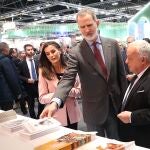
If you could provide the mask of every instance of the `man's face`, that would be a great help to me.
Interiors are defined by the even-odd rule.
[[[10,46],[6,45],[2,52],[4,55],[9,55],[9,47]]]
[[[30,57],[34,56],[35,53],[33,47],[31,46],[27,46],[25,52],[26,50],[26,56]]]
[[[127,40],[127,46],[129,46],[129,44],[135,41],[134,37],[128,37]]]
[[[84,16],[78,16],[77,20],[78,26],[82,34],[85,39],[92,42],[96,40],[98,35],[98,31],[97,31],[99,23],[99,22],[98,20],[94,20],[91,15],[87,14]]]
[[[127,49],[127,55],[126,64],[128,65],[129,69],[132,73],[138,74],[142,71],[143,67],[142,64],[143,66],[143,60],[141,59],[143,59],[140,55],[137,50],[134,46],[129,45],[129,47]]]

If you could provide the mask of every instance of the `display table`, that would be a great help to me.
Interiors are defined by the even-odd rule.
[[[75,132],[74,130],[59,126],[54,131],[49,134],[47,134],[43,136],[36,138],[32,140],[26,139],[22,137],[17,133],[19,132],[12,132],[14,133],[6,132],[1,126],[0,129],[0,144],[1,150],[34,150],[41,145],[42,145],[60,137],[66,134],[73,132]],[[103,137],[95,136],[95,139],[92,141],[76,149],[79,150],[96,150],[96,147],[103,143],[109,142],[113,141],[109,139]],[[136,146],[136,150],[148,150],[148,149],[141,147]],[[22,118],[24,116],[19,116],[19,118]],[[48,149],[44,149],[42,150],[46,150]],[[31,119],[30,117],[29,119]]]

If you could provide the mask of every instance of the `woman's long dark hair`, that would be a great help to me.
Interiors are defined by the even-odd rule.
[[[56,74],[56,73],[52,65],[52,64],[48,59],[46,55],[44,50],[50,45],[51,45],[53,46],[61,52],[60,57],[60,62],[62,66],[63,67],[65,68],[66,67],[66,63],[64,59],[62,50],[60,46],[57,42],[53,41],[49,41],[51,42],[46,42],[43,47],[42,50],[41,55],[39,61],[39,68],[41,68],[42,72],[42,76],[49,80],[52,80]]]

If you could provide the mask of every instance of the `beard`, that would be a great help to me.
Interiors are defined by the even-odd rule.
[[[85,35],[82,34],[83,38],[88,41],[92,42],[96,40],[98,36],[98,32],[96,30],[96,32],[90,35],[85,36]]]

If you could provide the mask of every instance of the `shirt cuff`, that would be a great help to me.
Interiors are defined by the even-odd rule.
[[[52,102],[56,102],[58,106],[58,108],[61,106],[62,102],[62,100],[58,98],[54,98],[50,101]]]
[[[132,114],[132,112],[129,119],[129,123],[131,123],[131,122],[132,118],[131,120]]]
[[[22,95],[20,93],[17,97],[18,100],[21,99]]]

